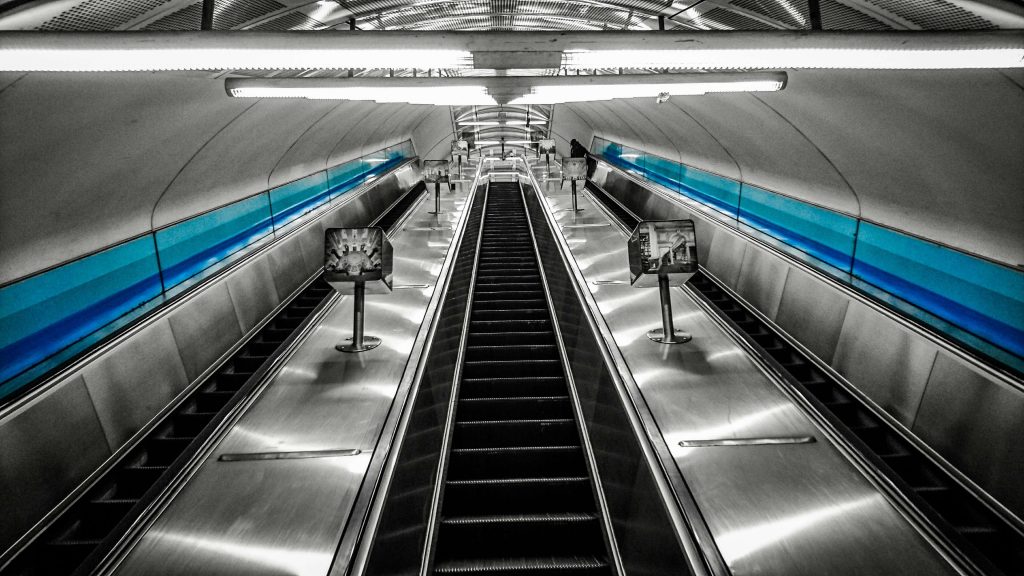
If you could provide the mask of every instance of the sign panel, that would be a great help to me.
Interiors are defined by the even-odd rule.
[[[563,158],[562,163],[562,167],[563,179],[570,180],[585,181],[587,177],[587,166],[585,158]]]
[[[548,154],[555,155],[555,141],[552,139],[543,139],[539,141],[538,150],[539,154]]]
[[[670,221],[642,221],[633,232],[628,242],[628,252],[631,284],[635,287],[648,287],[657,286],[659,277],[667,277],[672,285],[682,285],[698,271],[695,228],[692,220],[674,220]]]
[[[451,153],[452,155],[451,162],[457,164],[468,164],[469,145],[467,140],[459,140],[457,141],[453,141],[451,147]]]
[[[428,183],[449,182],[449,163],[444,160],[425,160],[423,164],[423,175],[424,181]]]
[[[392,288],[393,256],[392,247],[383,229],[379,227],[369,228],[331,228],[326,230],[325,237],[324,275],[326,281],[341,294],[353,294],[356,282],[365,282],[366,293],[373,294],[389,293]]]

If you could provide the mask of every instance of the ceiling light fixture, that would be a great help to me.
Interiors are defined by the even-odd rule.
[[[563,67],[574,69],[613,68],[724,69],[872,69],[876,70],[1014,68],[1024,67],[1024,48],[884,49],[854,48],[774,48],[720,49],[690,48],[686,49],[644,50],[568,50],[563,55]]]
[[[248,98],[292,98],[358,100],[445,105],[502,105],[550,104],[607,100],[621,98],[654,98],[666,93],[675,96],[701,95],[710,93],[775,91],[783,89],[788,76],[781,72],[744,73],[661,74],[551,77],[395,78],[227,78],[224,89],[231,97]],[[500,126],[502,121],[472,121],[477,126]]]

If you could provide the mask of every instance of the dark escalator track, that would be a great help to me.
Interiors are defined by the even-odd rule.
[[[104,554],[186,464],[203,439],[209,435],[233,405],[238,403],[256,383],[253,377],[332,291],[321,275],[312,281],[210,377],[198,387],[143,439],[139,442],[7,565],[0,568],[0,575],[39,576],[83,575],[91,572]],[[421,182],[398,200],[374,223],[389,232],[426,189]]]
[[[489,187],[462,374],[434,558],[434,574],[550,576],[611,574],[602,522],[596,508],[594,487],[588,469],[558,350],[519,184],[494,182]]]

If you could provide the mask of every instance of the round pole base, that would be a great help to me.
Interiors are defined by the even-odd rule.
[[[436,215],[442,214],[445,212],[441,211],[431,211],[427,214]]]
[[[364,335],[363,340],[363,345],[359,347],[354,346],[353,338],[346,338],[343,344],[336,345],[335,349],[342,352],[351,353],[357,353],[371,350],[377,347],[381,344],[382,340],[376,336]]]
[[[649,339],[655,342],[663,344],[678,344],[690,342],[692,339],[692,335],[682,330],[674,330],[671,339],[666,339],[665,337],[663,328],[658,328],[650,331],[646,334]]]

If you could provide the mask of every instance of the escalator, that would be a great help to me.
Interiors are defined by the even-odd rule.
[[[298,335],[299,328],[332,291],[321,275],[304,288],[211,376],[200,385],[81,496],[0,571],[3,576],[53,576],[90,573],[107,552],[191,459],[193,453],[236,403],[240,403],[258,383],[257,372],[265,370],[269,359],[290,339]],[[396,200],[374,223],[389,232],[422,195],[426,187],[421,183]]]
[[[433,568],[435,574],[552,576],[612,574],[602,520],[597,510],[593,481],[587,465],[544,290],[520,187],[516,182],[492,182],[488,188],[464,359],[441,502]]]
[[[964,550],[981,572],[988,574],[1024,574],[1024,537],[1020,530],[986,504],[979,496],[963,486],[948,472],[861,402],[858,397],[819,367],[773,327],[751,311],[717,280],[700,271],[687,284],[728,323],[759,351],[764,359],[787,377],[788,382],[826,417],[946,535],[960,549]],[[610,194],[592,182],[588,182],[587,189],[627,230],[634,230],[641,219]]]

